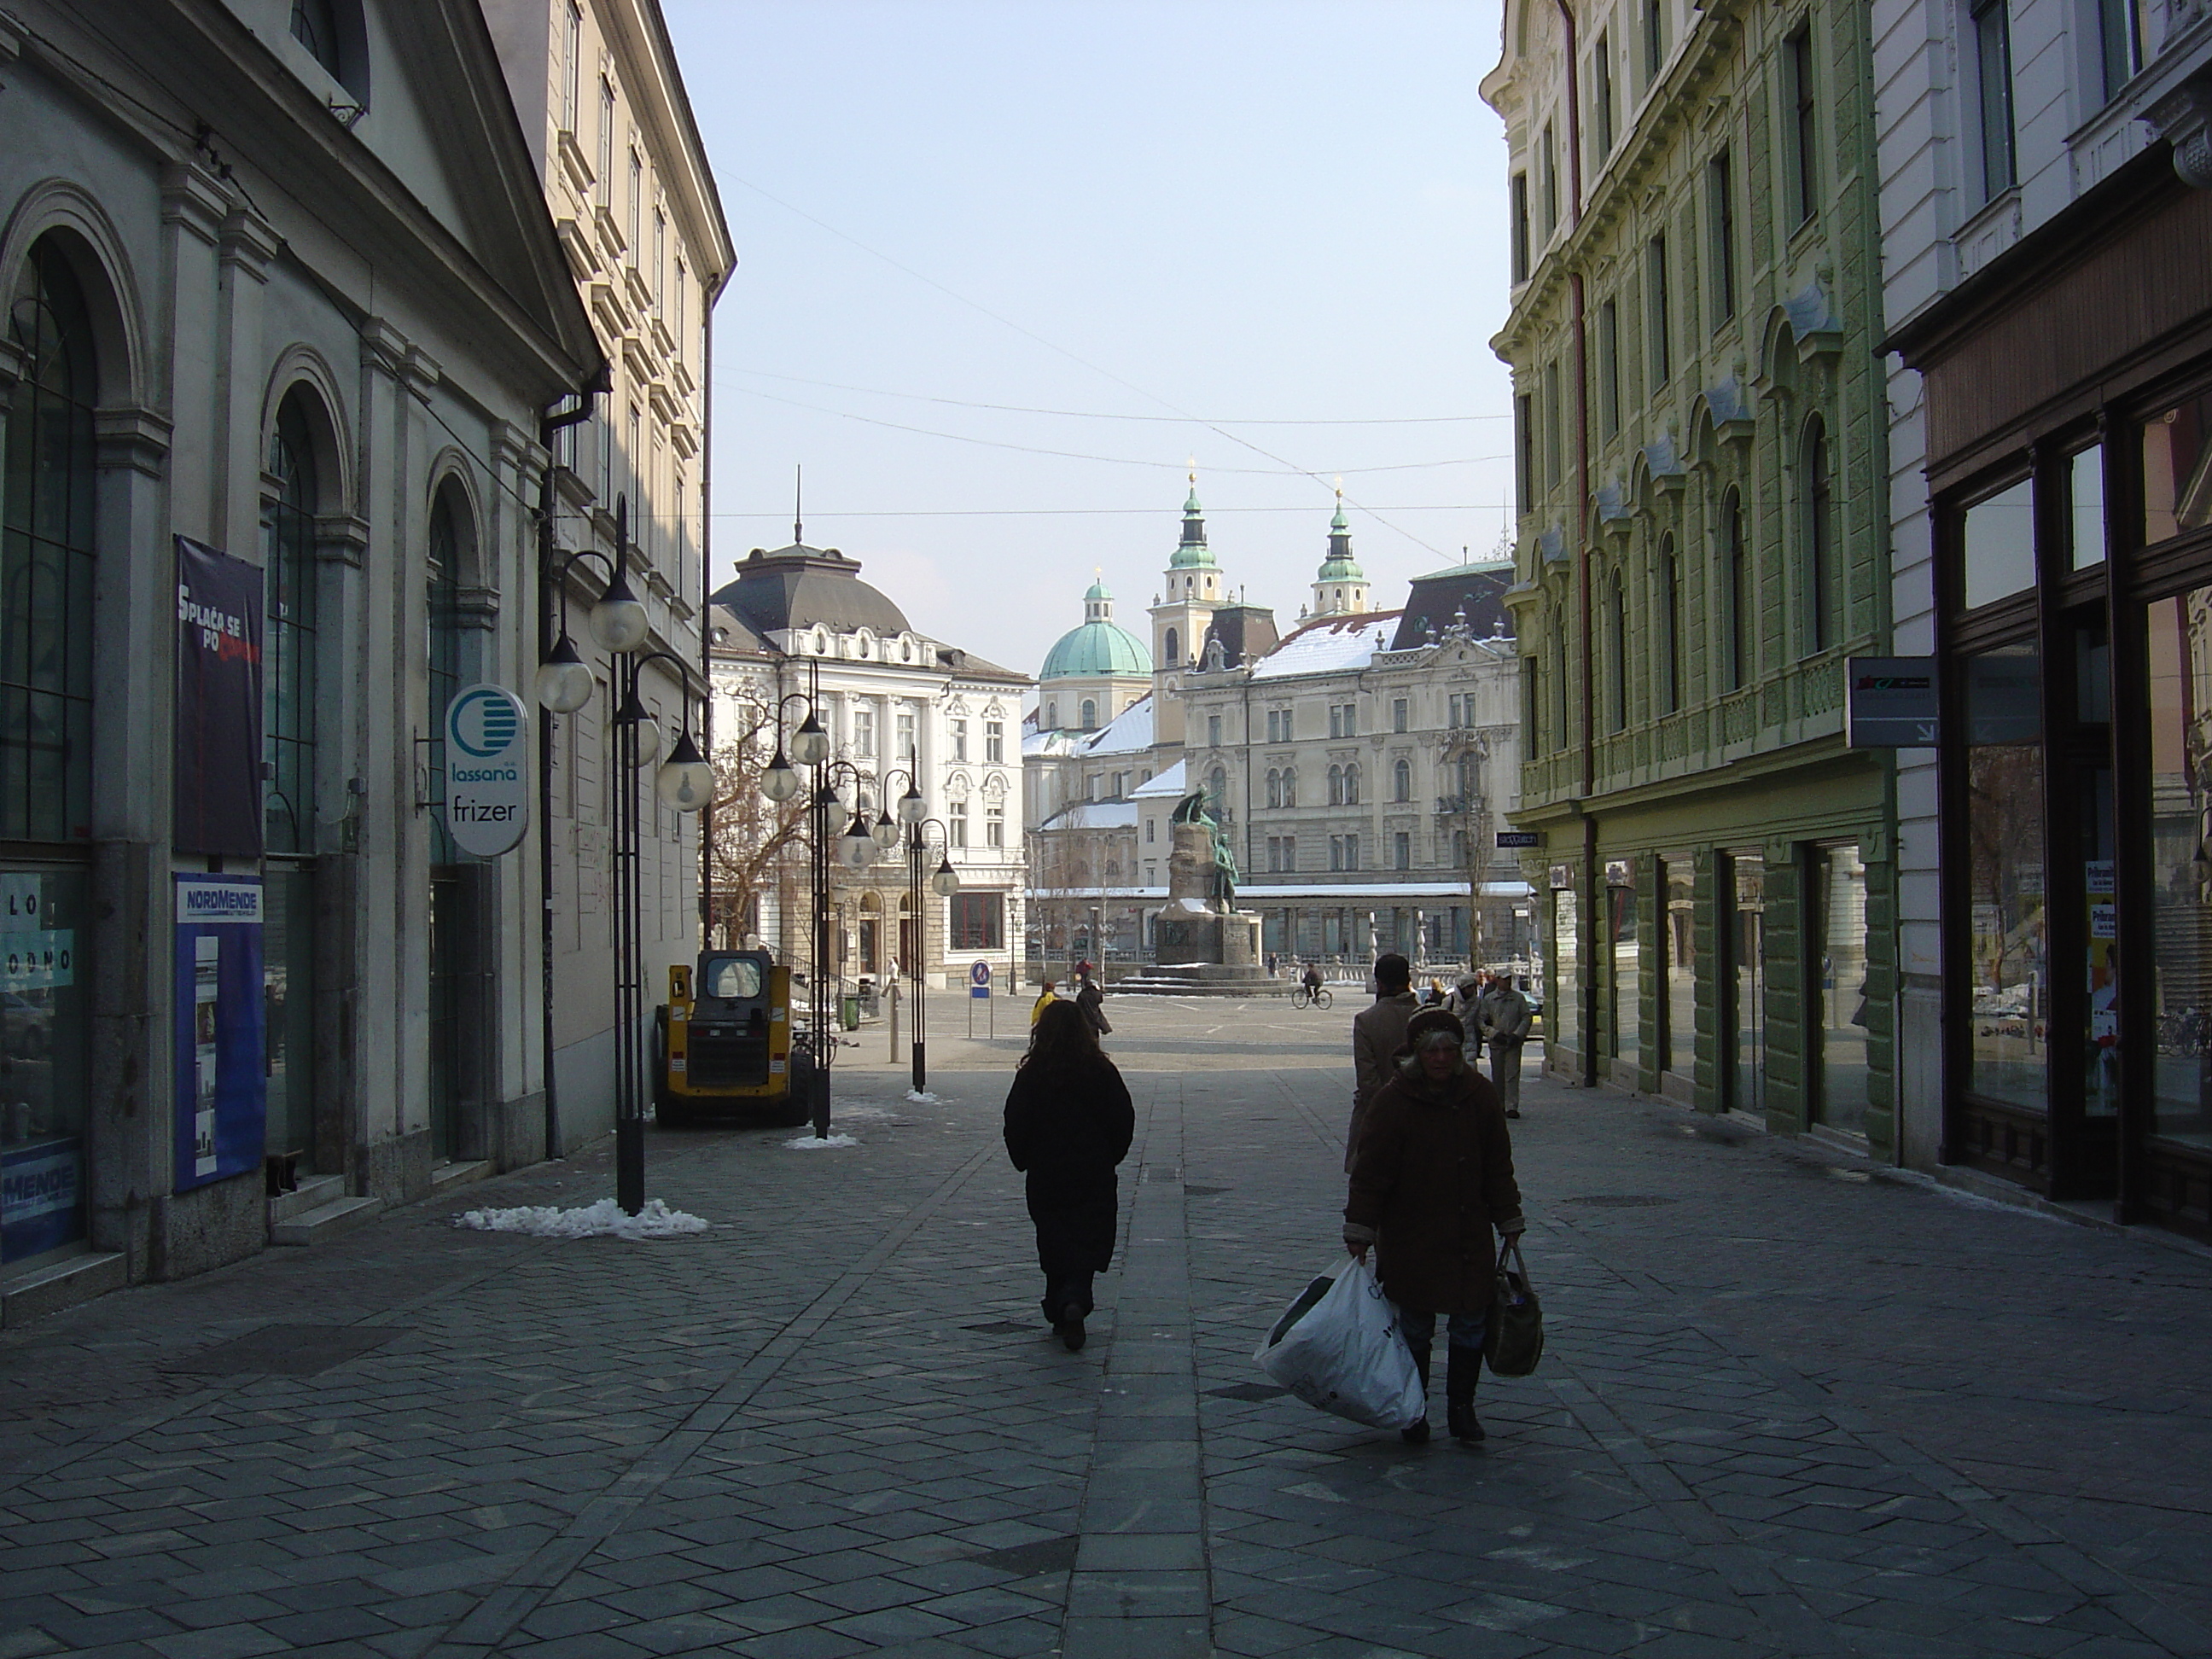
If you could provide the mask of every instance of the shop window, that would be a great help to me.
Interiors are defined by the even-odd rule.
[[[989,951],[1004,949],[1003,919],[1003,895],[997,892],[961,892],[954,893],[950,899],[950,950],[955,952]]]
[[[1807,920],[1817,948],[1812,1024],[1817,1045],[1817,1082],[1812,1103],[1814,1115],[1828,1127],[1863,1135],[1868,1104],[1869,959],[1867,947],[1867,872],[1856,844],[1816,849],[1808,871],[1812,913]]]
[[[1695,983],[1693,868],[1686,858],[1667,858],[1661,865],[1660,888],[1664,896],[1664,929],[1660,943],[1664,986],[1661,1067],[1686,1079],[1693,1073],[1695,1031]]]
[[[1732,1109],[1763,1116],[1765,1106],[1764,1025],[1765,981],[1764,951],[1764,860],[1756,854],[1736,854],[1729,859],[1733,908],[1729,934],[1730,994],[1729,1007],[1731,1062],[1728,1104]]]
[[[2047,1103],[2046,864],[2043,830],[2044,763],[2040,717],[2040,660],[2036,647],[2022,643],[1971,656],[1965,662],[1968,933],[1972,979],[1967,1087],[1984,1097],[2039,1112]]]
[[[1543,1013],[1545,1042],[1548,1050],[1556,1042],[1563,1054],[1580,1048],[1581,976],[1578,900],[1572,886],[1556,887],[1552,892],[1550,948],[1553,964],[1553,988]]]
[[[0,1170],[4,1170],[4,1198],[0,1198],[0,1262],[14,1263],[73,1246],[84,1237],[86,1182],[84,1139],[90,980],[82,952],[86,878],[81,872],[0,871]]]
[[[2212,392],[2181,402],[2154,416],[2143,426],[2142,444],[2144,544],[2148,547],[2212,524]]]
[[[2107,556],[2102,445],[2095,445],[2073,454],[2067,461],[2069,487],[2070,568],[2078,571],[2101,564]]]
[[[2156,1138],[2201,1149],[2212,1148],[2212,745],[2203,725],[2203,712],[2212,701],[2212,588],[2200,588],[2147,607],[2148,674],[2151,691],[2151,809],[2154,961],[2150,965],[2156,1052],[2152,1132]],[[2097,1013],[2096,993],[2092,994],[2092,1020]]]
[[[1960,533],[1965,604],[1971,610],[2033,587],[2035,568],[2032,483],[2026,478],[1965,510]]]
[[[1640,1043],[1640,970],[1637,891],[1632,885],[1609,885],[1607,890],[1610,978],[1607,1011],[1611,1027],[1610,1052],[1614,1058],[1633,1064],[1638,1057]]]

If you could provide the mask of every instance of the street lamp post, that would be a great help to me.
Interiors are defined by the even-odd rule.
[[[936,896],[949,896],[958,890],[959,880],[949,860],[949,830],[941,820],[926,817],[926,804],[919,787],[914,757],[909,756],[908,768],[888,770],[881,780],[884,806],[870,832],[877,849],[886,852],[902,840],[907,867],[909,908],[915,931],[905,966],[910,981],[912,1018],[911,1058],[913,1089],[917,1095],[927,1091],[926,956],[927,915],[921,903],[929,830],[938,830],[940,857],[937,870],[927,878],[928,889]],[[907,787],[898,800],[895,823],[889,804],[895,779],[904,778]]]
[[[617,496],[615,557],[611,562],[593,548],[569,553],[554,574],[557,590],[575,562],[587,558],[608,564],[608,580],[587,619],[592,639],[609,653],[617,701],[613,720],[616,742],[614,957],[617,1167],[617,1201],[628,1214],[637,1214],[644,1205],[644,1003],[639,797],[636,772],[659,759],[663,733],[647,714],[639,695],[643,670],[656,660],[672,664],[684,694],[684,717],[678,740],[655,775],[654,787],[663,804],[678,811],[699,811],[712,796],[712,772],[690,735],[691,665],[666,650],[640,651],[650,635],[650,617],[628,583],[627,497]],[[550,714],[573,714],[589,702],[596,690],[596,679],[563,624],[559,637],[539,666],[534,688],[538,703]]]

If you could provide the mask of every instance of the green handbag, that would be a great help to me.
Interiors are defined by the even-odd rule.
[[[1540,1304],[1529,1284],[1516,1236],[1500,1253],[1497,1268],[1497,1290],[1486,1324],[1482,1350],[1490,1370],[1501,1377],[1522,1377],[1534,1372],[1543,1352],[1543,1331]]]

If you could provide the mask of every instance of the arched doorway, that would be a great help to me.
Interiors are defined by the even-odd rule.
[[[481,936],[481,865],[466,858],[451,840],[441,809],[428,815],[433,836],[429,882],[428,1115],[433,1163],[452,1160],[460,1151],[464,1106],[476,1084],[471,1034],[481,1030],[475,991],[483,949]],[[458,483],[449,479],[434,497],[430,518],[426,575],[428,657],[427,725],[437,737],[431,748],[434,775],[442,783],[447,763],[442,735],[446,709],[475,671],[460,607],[463,577],[474,545],[474,524],[468,503]]]

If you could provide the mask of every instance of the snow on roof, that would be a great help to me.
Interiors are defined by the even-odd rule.
[[[1040,756],[1059,756],[1067,754],[1073,746],[1067,733],[1058,731],[1038,732],[1031,728],[1024,732],[1021,741],[1021,751],[1024,758]]]
[[[1170,797],[1179,799],[1189,792],[1185,782],[1186,762],[1178,761],[1173,765],[1131,793],[1131,799],[1137,799],[1150,798]]]
[[[1395,611],[1321,619],[1301,627],[1255,666],[1251,677],[1256,680],[1364,669],[1376,653],[1388,648],[1401,613]]]
[[[1147,751],[1155,744],[1152,700],[1149,693],[1121,712],[1105,726],[1080,743],[1077,752],[1086,757]]]
[[[1134,829],[1138,821],[1138,808],[1131,802],[1076,802],[1040,825],[1041,831],[1081,830]]]

